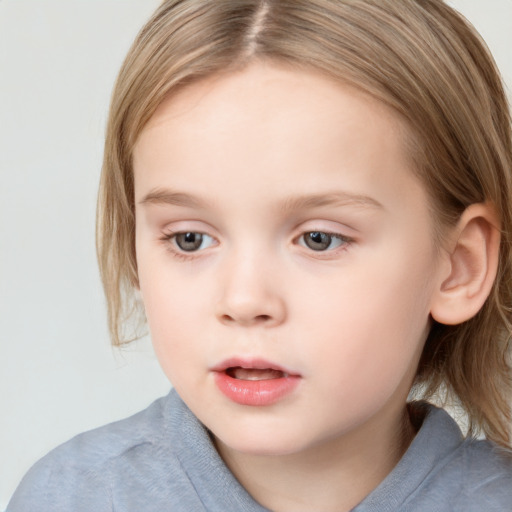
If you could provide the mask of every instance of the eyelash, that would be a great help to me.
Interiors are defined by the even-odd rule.
[[[190,261],[197,258],[197,254],[201,250],[185,251],[177,247],[175,240],[177,236],[192,233],[198,235],[207,236],[213,239],[214,238],[201,232],[187,231],[175,231],[177,232],[166,233],[159,239],[166,244],[166,248],[172,255],[174,257],[182,261]],[[341,252],[346,250],[355,240],[351,238],[338,233],[320,230],[309,230],[302,233],[294,239],[295,244],[306,235],[315,233],[329,236],[332,244],[332,239],[336,239],[340,241],[340,246],[330,250],[316,251],[302,244],[299,244],[318,256],[322,257],[322,255],[334,256]]]
[[[346,250],[352,241],[354,240],[350,238],[341,234],[327,231],[317,230],[309,230],[304,232],[298,237],[294,240],[298,241],[302,239],[307,235],[319,234],[324,235],[330,238],[329,247],[332,243],[334,239],[339,241],[339,246],[329,250],[330,249],[316,251],[310,247],[307,247],[304,241],[304,245],[299,244],[309,249],[316,254],[328,254],[329,256],[337,253],[342,250]]]
[[[160,239],[166,245],[166,249],[170,252],[172,256],[182,261],[189,261],[196,258],[197,251],[189,251],[189,252],[181,250],[176,244],[175,239],[177,236],[191,233],[196,234],[209,236],[204,233],[200,232],[190,231],[177,231],[164,234]]]

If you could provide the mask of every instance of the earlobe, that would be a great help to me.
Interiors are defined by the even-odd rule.
[[[446,255],[447,261],[445,274],[440,276],[439,285],[434,294],[431,312],[433,319],[440,323],[450,325],[460,324],[476,315],[483,305],[489,295],[497,273],[500,241],[500,235],[499,222],[493,205],[486,203],[479,203],[470,206],[465,210],[453,231],[453,242]]]

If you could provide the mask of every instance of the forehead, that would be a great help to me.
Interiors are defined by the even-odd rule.
[[[404,144],[405,125],[390,108],[367,94],[315,72],[297,70],[266,63],[255,63],[241,71],[210,77],[180,90],[161,104],[142,132],[134,151],[135,188],[138,199],[153,188],[166,187],[183,190],[200,187],[205,195],[221,182],[225,187],[243,197],[245,191],[271,199],[274,195],[313,192],[326,192],[332,185],[366,197],[377,192],[376,202],[392,201],[397,192],[404,193],[412,186],[418,187]]]
[[[335,80],[314,69],[297,69],[284,64],[262,61],[257,61],[239,71],[222,73],[204,78],[187,86],[179,88],[161,103],[143,130],[143,136],[164,123],[177,126],[183,131],[191,124],[196,129],[217,131],[226,124],[241,123],[244,127],[257,124],[262,127],[279,122],[289,129],[300,116],[302,123],[320,124],[331,120],[335,116],[338,123],[354,123],[357,117],[360,125],[382,123],[394,132],[404,134],[404,124],[395,112],[380,101],[352,85]]]

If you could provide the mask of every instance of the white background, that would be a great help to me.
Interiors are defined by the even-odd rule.
[[[121,351],[111,349],[106,328],[105,307],[95,260],[94,235],[95,200],[101,163],[104,128],[110,94],[116,73],[135,34],[160,0],[0,0],[0,510],[4,509],[18,481],[34,461],[74,434],[131,414],[169,390],[169,384],[158,365],[147,340]],[[492,49],[510,90],[512,83],[512,0],[459,0],[450,2],[474,23]]]

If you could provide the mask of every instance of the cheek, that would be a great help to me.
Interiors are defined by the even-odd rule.
[[[165,265],[149,264],[141,258],[143,265],[139,266],[140,289],[153,346],[159,362],[167,376],[171,381],[175,379],[175,373],[179,367],[184,368],[194,364],[193,355],[195,347],[203,341],[205,332],[205,327],[202,323],[206,317],[204,309],[206,291],[204,286],[197,286],[192,279],[185,283],[179,275],[174,275]]]
[[[332,387],[338,389],[354,389],[355,381],[362,394],[370,386],[374,394],[376,384],[395,386],[416,364],[428,331],[429,323],[429,307],[432,285],[430,281],[430,263],[426,257],[407,268],[401,260],[393,258],[390,265],[363,265],[360,270],[352,268],[350,274],[341,275],[299,311],[296,317],[306,319],[302,327],[310,334],[299,338],[317,340],[311,344],[310,357],[316,367],[320,367],[332,376]]]

